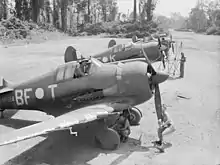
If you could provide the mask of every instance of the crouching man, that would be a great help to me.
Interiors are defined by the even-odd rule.
[[[125,111],[121,114],[120,115],[118,119],[113,127],[113,129],[117,131],[120,137],[122,143],[123,141],[123,143],[127,142],[129,136],[131,132],[130,128],[130,124],[128,119],[129,115],[128,112]]]

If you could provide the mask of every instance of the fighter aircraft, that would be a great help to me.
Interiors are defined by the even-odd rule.
[[[51,132],[63,130],[69,130],[71,134],[77,134],[74,130],[75,127],[88,125],[92,122],[98,122],[94,136],[101,144],[101,148],[113,150],[119,147],[120,143],[120,138],[118,132],[108,127],[107,121],[111,116],[124,111],[128,111],[135,116],[129,120],[135,123],[140,122],[141,114],[142,113],[132,107],[147,101],[151,98],[154,90],[156,95],[155,100],[156,110],[161,103],[158,85],[167,79],[168,75],[160,73],[151,74],[153,69],[151,65],[146,63],[145,59],[134,59],[118,62],[105,64],[94,58],[80,60],[67,62],[59,66],[55,69],[43,75],[16,85],[12,85],[2,78],[0,89],[0,109],[3,115],[4,110],[8,109],[39,110],[55,116],[55,118],[16,130],[6,134],[1,134],[0,139],[0,146],[18,142],[24,140],[38,136],[48,134]]]
[[[128,44],[120,44],[116,45],[116,41],[112,39],[109,43],[108,49],[106,51],[95,54],[93,57],[96,58],[104,63],[119,61],[129,59],[140,58],[144,58],[143,54],[142,53],[142,46],[148,55],[149,60],[152,62],[161,61],[163,58],[161,51],[166,50],[166,46],[162,45],[160,39],[157,40],[159,41],[152,40],[148,42],[138,42],[134,43],[132,42]],[[75,61],[80,57],[77,57],[77,52],[75,48],[71,46],[68,46],[65,52],[65,59],[64,57],[65,62],[70,61]]]

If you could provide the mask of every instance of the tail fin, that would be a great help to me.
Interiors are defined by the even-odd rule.
[[[0,94],[8,92],[13,91],[13,88],[10,87],[10,83],[3,78],[1,76],[0,81]]]
[[[114,47],[112,46],[116,45],[116,41],[113,39],[112,39],[109,41],[108,48]]]
[[[77,61],[77,57],[76,50],[74,47],[70,46],[68,46],[66,50],[64,55],[64,59],[65,63],[72,61]]]

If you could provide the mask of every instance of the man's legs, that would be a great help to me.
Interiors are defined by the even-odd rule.
[[[162,145],[163,143],[163,132],[165,131],[166,127],[162,127],[158,128],[158,133],[157,131],[158,135],[159,141],[154,142],[158,145]]]

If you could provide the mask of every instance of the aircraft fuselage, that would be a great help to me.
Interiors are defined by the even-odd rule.
[[[135,61],[127,63],[109,64],[103,64],[95,60],[95,61],[91,63],[89,73],[86,75],[79,77],[75,75],[77,68],[77,62],[73,61],[60,66],[54,70],[46,74],[17,85],[13,86],[13,91],[0,94],[0,109],[12,109],[41,110],[51,114],[59,114],[59,115],[68,111],[95,104],[110,104],[116,108],[116,109],[121,106],[134,106],[142,103],[148,100],[153,96],[149,86],[148,76],[146,75],[147,69],[147,63],[140,61]]]
[[[119,44],[114,46],[103,52],[96,54],[94,57],[98,59],[104,63],[119,61],[129,59],[139,58],[143,58],[144,57],[142,53],[142,46],[147,54],[150,61],[160,61],[162,58],[161,52],[159,51],[158,46],[158,42],[154,41],[150,41],[152,42],[142,43],[134,43],[129,45]]]

